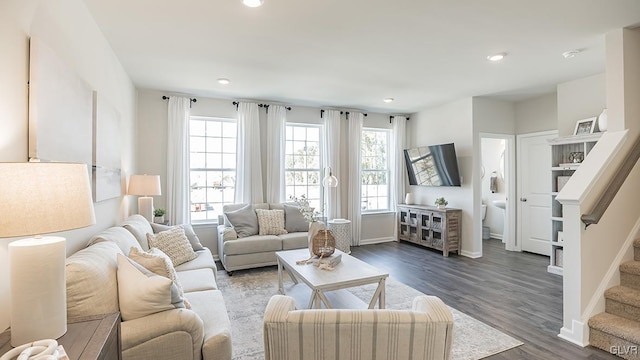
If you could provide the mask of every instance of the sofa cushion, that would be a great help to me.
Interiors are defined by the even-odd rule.
[[[282,250],[287,250],[304,248],[308,247],[308,232],[297,232],[293,233],[284,234],[279,236],[282,241]]]
[[[141,249],[141,245],[133,235],[131,232],[122,227],[111,227],[93,236],[90,240],[87,246],[90,246],[103,241],[110,241],[116,244],[121,250],[124,254],[128,254],[133,246]]]
[[[183,227],[180,225],[154,235],[150,233],[146,235],[150,247],[154,247],[159,249],[167,255],[171,260],[174,266],[179,265],[197,258],[197,254],[193,250],[189,241],[186,237]]]
[[[117,254],[117,259],[118,267],[117,271],[118,289],[118,294],[121,314],[124,321],[131,320],[159,312],[172,309],[185,307],[183,300],[179,293],[177,286],[169,279],[154,273],[121,254]]]
[[[132,233],[139,243],[144,250],[149,250],[149,246],[147,240],[146,234],[153,233],[150,223],[141,215],[137,214],[131,216],[125,220],[122,224],[123,227]]]
[[[240,209],[246,206],[248,204],[230,204],[226,205],[223,205],[223,214],[229,212],[235,211]],[[254,204],[251,204],[251,208],[254,210],[259,209],[270,209],[269,204],[265,203],[258,203]],[[224,221],[224,225],[227,227],[231,227],[232,225],[229,221],[229,220],[226,216],[223,216]]]
[[[243,254],[276,251],[282,250],[282,241],[278,236],[270,235],[256,235],[245,238],[240,238],[236,240],[225,242],[223,246],[224,254],[227,255]]]
[[[79,251],[67,258],[65,267],[66,273],[67,301],[67,317],[72,318],[117,312],[119,308],[118,299],[117,277],[116,273],[117,265],[116,255],[123,253],[115,243],[108,241],[103,241]]]
[[[147,252],[144,251],[135,247],[132,247],[128,257],[148,270],[160,276],[168,278],[173,281],[177,288],[181,297],[184,297],[184,291],[179,280],[175,269],[170,258],[160,250],[156,248],[152,248]],[[185,301],[185,307],[189,309],[190,307],[188,301]]]
[[[224,213],[227,218],[237,233],[239,238],[255,235],[259,234],[259,225],[257,216],[255,210],[249,205],[245,205],[245,206],[237,210]]]
[[[299,206],[287,204],[283,204],[283,208],[285,213],[285,228],[289,233],[296,232],[304,232],[308,231],[309,227],[309,223],[305,219],[300,210]]]
[[[215,262],[209,249],[205,247],[204,249],[196,252],[197,257],[195,259],[182,264],[175,267],[176,271],[178,272],[197,269],[205,269],[209,268],[215,273],[217,269]]]
[[[207,269],[199,269],[189,270],[177,272],[177,276],[181,285],[186,293],[198,291],[215,290],[217,289],[217,285],[214,274],[211,269],[205,268]]]
[[[186,295],[192,303],[193,309],[202,319],[204,326],[204,341],[202,347],[202,359],[232,359],[231,326],[222,294],[219,290],[208,290],[189,293]]]
[[[204,248],[199,239],[196,233],[195,233],[191,224],[182,224],[181,226],[184,228],[185,234],[191,244],[194,251],[202,250]],[[160,224],[150,223],[154,233],[158,233],[164,231],[169,230],[174,227]]]
[[[286,234],[288,231],[284,228],[285,224],[284,211],[282,210],[272,210],[256,209],[255,211],[258,219],[259,227],[259,235],[277,235]]]

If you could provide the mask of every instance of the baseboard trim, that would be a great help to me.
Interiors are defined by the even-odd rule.
[[[491,238],[499,240],[503,240],[503,234],[494,233],[490,233],[490,238]]]
[[[462,250],[460,254],[460,255],[471,258],[481,258],[482,256],[482,252],[472,252],[464,250]]]
[[[382,243],[395,241],[395,238],[391,237],[386,237],[382,238],[364,239],[361,239],[360,244],[361,245],[365,245]]]
[[[589,346],[588,335],[588,326],[581,322],[573,320],[572,323],[572,330],[564,327],[560,330],[560,334],[558,334],[558,337],[564,340],[579,346],[584,347]],[[585,334],[585,329],[587,330]]]

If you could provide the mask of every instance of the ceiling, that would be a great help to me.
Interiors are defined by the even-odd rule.
[[[490,96],[515,101],[553,92],[558,83],[604,72],[604,34],[612,30],[640,25],[640,0],[538,0],[534,1],[500,0],[266,0],[260,8],[242,6],[241,0],[84,0],[87,6],[126,70],[137,87],[204,97],[259,100],[296,105],[344,108],[386,113],[411,113],[439,104],[471,96]],[[507,51],[507,57],[499,63],[488,62],[487,55]],[[566,60],[561,53],[574,49],[583,50],[578,56]],[[218,83],[217,78],[228,78],[232,83],[226,86]],[[396,100],[388,104],[381,100],[391,96]]]

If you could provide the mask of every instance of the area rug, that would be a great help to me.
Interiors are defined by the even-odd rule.
[[[262,320],[267,303],[271,296],[278,294],[277,268],[273,267],[234,272],[230,278],[224,271],[219,271],[217,275],[217,283],[224,296],[225,302],[231,322],[232,332],[233,360],[264,360],[263,347]],[[452,348],[452,360],[471,360],[480,359],[522,345],[523,343],[455,309],[451,308],[454,318],[454,334]],[[390,309],[411,309],[413,298],[424,294],[389,277],[386,283],[386,306]],[[374,293],[377,283],[348,289],[355,295],[368,303]],[[285,281],[291,281],[285,274]]]

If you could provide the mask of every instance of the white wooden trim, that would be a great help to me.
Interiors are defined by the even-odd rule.
[[[361,240],[360,245],[368,245],[373,244],[384,243],[389,242],[396,241],[396,239],[392,237],[384,237],[382,238],[362,239]]]

